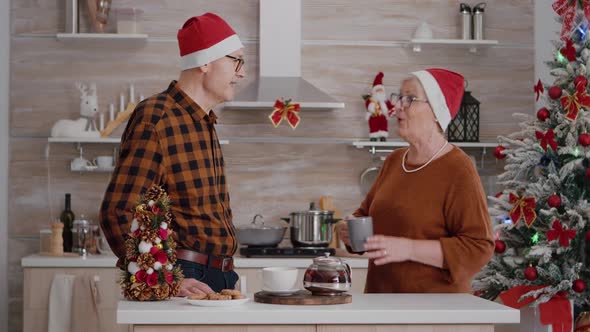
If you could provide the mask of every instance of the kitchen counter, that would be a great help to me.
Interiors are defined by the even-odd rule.
[[[117,311],[117,323],[134,325],[134,331],[151,331],[149,325],[168,325],[163,330],[172,331],[180,331],[182,326],[189,331],[188,326],[211,325],[323,325],[322,331],[331,331],[329,326],[342,324],[355,325],[355,331],[369,330],[371,325],[418,325],[426,331],[432,331],[433,326],[441,327],[435,331],[493,331],[493,325],[500,324],[519,323],[520,311],[467,294],[353,294],[352,304],[307,306],[262,304],[250,301],[243,305],[228,307],[201,307],[190,305],[180,298],[159,302],[145,302],[119,301]],[[422,331],[417,327],[412,331]],[[252,294],[248,294],[249,299],[253,298]]]
[[[79,257],[61,257],[43,256],[36,254],[21,258],[21,266],[26,268],[37,267],[76,267],[80,268],[107,267],[115,267],[117,259],[114,255],[90,255],[85,258]],[[281,266],[301,268],[306,269],[312,262],[312,258],[285,258],[281,257],[273,258],[250,258],[234,256],[234,264],[236,268],[260,268],[272,266]],[[364,258],[348,258],[342,258],[349,264],[351,268],[367,268],[369,262]]]

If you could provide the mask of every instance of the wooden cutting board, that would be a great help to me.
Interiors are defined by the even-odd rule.
[[[345,294],[334,296],[324,296],[312,295],[310,291],[302,290],[291,295],[281,296],[276,295],[263,291],[258,292],[254,294],[254,301],[256,302],[270,304],[293,305],[322,305],[345,304],[352,302],[352,295],[344,293]]]

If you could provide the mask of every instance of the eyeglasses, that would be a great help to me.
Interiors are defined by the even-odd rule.
[[[411,107],[412,103],[415,102],[423,102],[427,103],[430,101],[420,99],[414,96],[408,95],[402,95],[394,93],[392,93],[390,97],[391,101],[395,101],[395,106],[399,102],[402,107],[407,109],[407,108]]]
[[[245,63],[245,60],[242,58],[235,57],[230,55],[227,55],[225,56],[231,59],[235,61],[233,62],[237,62],[235,70],[235,72],[239,72],[242,67]]]

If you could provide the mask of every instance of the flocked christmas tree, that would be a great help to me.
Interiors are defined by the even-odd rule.
[[[587,2],[562,0],[555,3],[554,8],[561,17],[563,28],[560,40],[555,42],[555,58],[547,63],[554,81],[542,84],[540,79],[534,88],[537,100],[541,97],[545,100],[545,107],[538,110],[536,116],[528,114],[514,114],[520,121],[520,130],[506,137],[500,137],[500,144],[494,152],[495,156],[506,161],[505,170],[497,179],[504,189],[494,197],[490,197],[490,213],[494,220],[505,220],[494,229],[496,241],[495,254],[490,262],[474,279],[473,288],[476,293],[484,298],[495,299],[511,293],[513,299],[522,303],[543,304],[560,298],[573,300],[576,306],[588,307],[590,300],[587,284],[590,280],[588,250],[590,239],[590,101],[588,82],[590,66],[590,36],[587,32],[588,22],[579,8],[583,4],[585,11],[590,12]]]

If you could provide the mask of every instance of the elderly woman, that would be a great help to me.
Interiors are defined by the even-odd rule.
[[[477,171],[469,158],[463,151],[447,142],[444,133],[450,121],[458,112],[462,98],[464,80],[461,75],[444,69],[429,69],[413,73],[403,81],[395,105],[399,136],[409,143],[409,148],[396,150],[388,156],[375,183],[360,206],[353,214],[357,216],[372,216],[375,235],[369,238],[365,244],[366,254],[370,259],[365,292],[370,293],[437,293],[470,292],[470,280],[489,260],[493,254],[494,246],[485,195]],[[346,244],[350,245],[347,225],[343,223],[337,226],[339,234]]]

